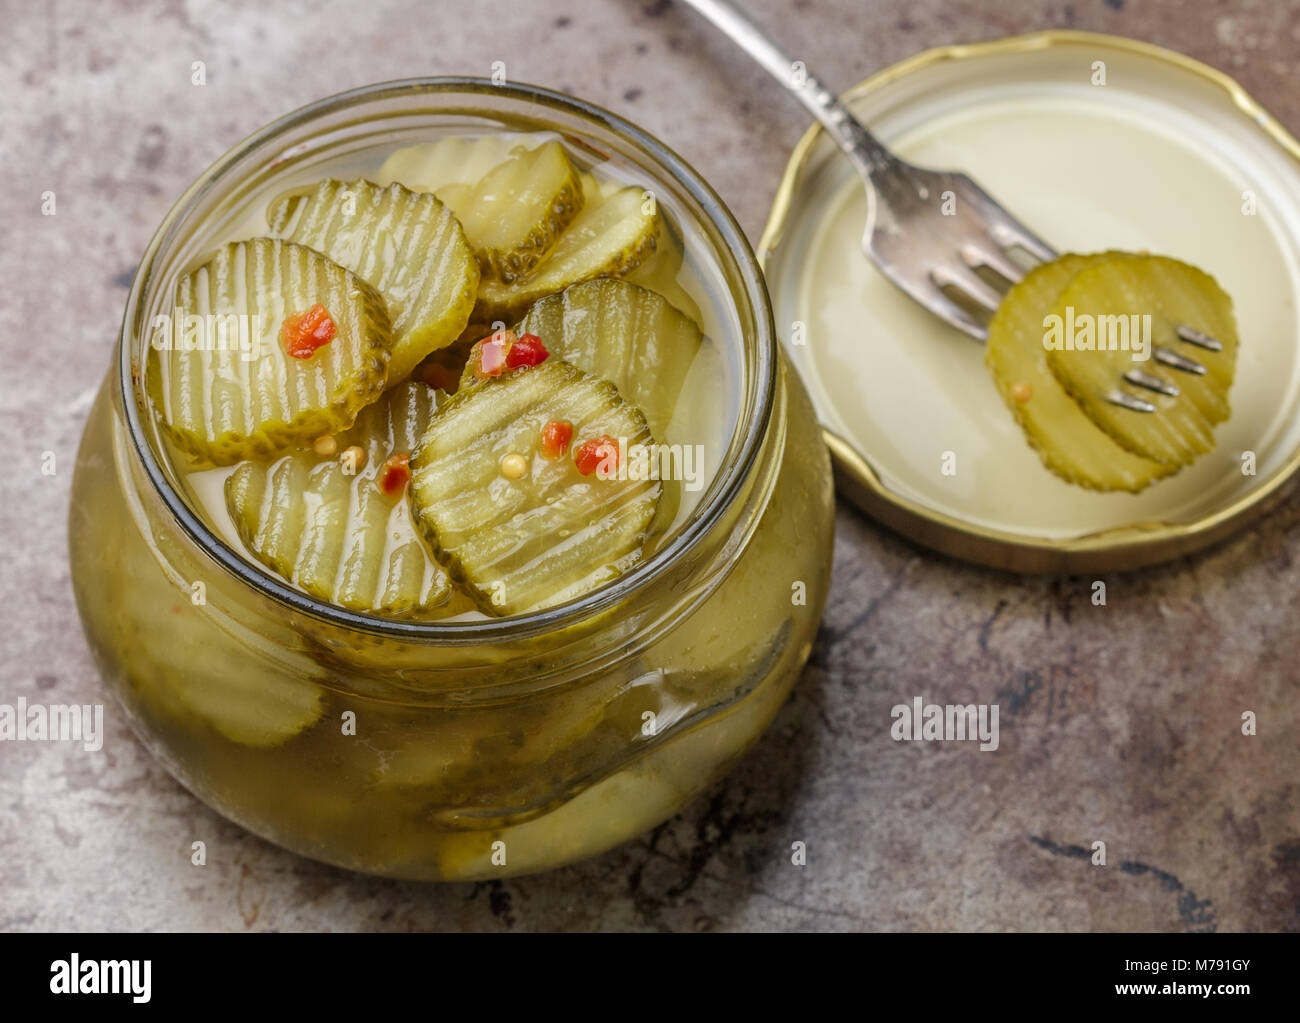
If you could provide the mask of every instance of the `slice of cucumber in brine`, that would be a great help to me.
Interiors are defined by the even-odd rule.
[[[533,149],[520,149],[472,186],[451,184],[437,193],[460,220],[485,276],[508,284],[527,276],[555,244],[561,233],[579,213],[584,203],[582,182],[560,143],[552,141]]]
[[[1046,352],[1048,366],[1090,419],[1120,446],[1136,455],[1174,467],[1185,466],[1214,447],[1213,427],[1230,416],[1228,393],[1234,377],[1238,338],[1231,300],[1210,275],[1169,257],[1111,253],[1077,275],[1059,296],[1052,314],[1060,328],[1059,344],[1074,343],[1074,350],[1055,346]],[[1138,370],[1177,388],[1173,396],[1121,383],[1124,372]],[[1154,357],[1155,349],[1162,348],[1199,362],[1207,371],[1202,375],[1169,368]],[[1157,407],[1155,412],[1137,412],[1114,405],[1104,397],[1119,386]],[[1174,331],[1182,324],[1219,340],[1223,350],[1213,351],[1180,340]],[[1149,345],[1150,359],[1134,360],[1134,351]]]
[[[292,190],[270,202],[266,216],[274,234],[317,250],[372,284],[385,300],[392,321],[393,339],[389,380],[395,382],[405,379],[419,362],[432,351],[454,341],[467,324],[479,279],[479,267],[456,217],[434,195],[408,190],[397,183],[384,187],[364,179],[346,182],[328,179],[308,188]]]
[[[521,148],[533,149],[555,136],[531,133],[499,133],[480,136],[452,136],[396,150],[384,161],[374,180],[382,186],[397,183],[413,191],[439,192],[446,186],[459,184],[474,185]]]
[[[1050,314],[1060,294],[1077,274],[1106,256],[1068,254],[1034,268],[1008,291],[990,322],[985,357],[999,391],[1046,467],[1068,482],[1102,491],[1125,490],[1136,492],[1172,471],[1167,467],[1131,453],[1120,447],[1083,412],[1050,371],[1043,342],[1045,317]]]
[[[513,321],[534,301],[576,283],[600,277],[626,275],[651,258],[658,248],[661,220],[654,198],[638,187],[626,187],[596,205],[587,205],[560,236],[554,247],[526,279],[510,284],[485,278],[479,285],[478,300],[473,316],[477,322]]]
[[[387,378],[392,332],[384,301],[370,285],[312,249],[276,239],[258,238],[226,245],[178,282],[167,332],[157,328],[151,340],[149,391],[165,432],[181,449],[220,466],[244,459],[272,457],[288,447],[350,426],[359,410],[381,394]],[[323,331],[301,356],[291,356],[283,335],[287,324],[317,308],[328,319],[315,324]]]
[[[226,505],[243,542],[261,562],[312,596],[350,610],[412,617],[444,607],[452,593],[446,573],[429,557],[412,524],[405,483],[409,473],[406,461],[433,417],[436,392],[421,383],[408,380],[362,412],[353,428],[332,440],[337,456],[303,452],[291,454],[269,464],[246,462],[238,466],[226,482]],[[364,452],[364,463],[355,457],[357,448]]]
[[[604,278],[577,284],[534,303],[520,323],[517,332],[537,335],[550,352],[590,374],[613,382],[623,398],[644,411],[652,436],[665,438],[685,378],[703,340],[699,326],[656,293],[618,279]],[[467,367],[461,383],[462,388],[475,382],[471,368]]]
[[[412,459],[411,494],[416,521],[440,560],[487,614],[517,614],[565,603],[618,576],[640,559],[645,536],[663,490],[660,481],[637,478],[635,449],[654,443],[641,411],[621,399],[615,386],[554,357],[537,366],[515,370],[455,395],[439,408]],[[581,472],[576,458],[604,437],[630,452],[626,465]],[[571,441],[557,454],[543,445],[543,432],[550,422],[572,425]]]

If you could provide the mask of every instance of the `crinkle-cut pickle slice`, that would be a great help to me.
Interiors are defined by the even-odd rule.
[[[590,374],[613,382],[624,399],[643,410],[652,436],[665,439],[686,376],[703,340],[699,326],[658,294],[616,278],[601,278],[572,286],[535,303],[520,322],[517,332],[538,335],[550,352]],[[461,382],[461,388],[474,384],[472,367],[467,367]]]
[[[520,148],[473,186],[450,185],[436,193],[460,220],[485,276],[508,284],[529,275],[584,206],[583,185],[560,142],[551,141],[533,149]]]
[[[248,458],[269,458],[296,444],[350,426],[359,410],[380,395],[386,382],[393,334],[383,298],[367,283],[312,249],[277,239],[257,238],[223,246],[205,263],[181,278],[176,286],[171,332],[151,337],[149,392],[166,434],[182,449],[213,464],[226,465]],[[286,318],[302,314],[318,304],[324,306],[335,326],[335,336],[306,359],[289,356],[279,334]]]
[[[488,279],[481,281],[473,319],[484,322],[511,321],[538,299],[576,283],[604,276],[625,276],[651,258],[658,248],[661,222],[657,204],[638,187],[625,187],[598,204],[584,206],[582,211],[568,226],[550,252],[526,279],[510,284]]]
[[[614,578],[639,560],[645,536],[663,490],[660,481],[633,478],[634,470],[609,479],[579,473],[572,455],[584,442],[608,435],[632,448],[654,444],[641,411],[621,400],[615,386],[554,357],[537,366],[515,370],[456,395],[439,408],[412,460],[411,494],[416,522],[451,575],[462,584],[483,611],[496,616],[527,612],[567,602]],[[570,450],[554,459],[543,456],[539,443],[543,427],[552,419],[573,424]],[[527,467],[522,478],[513,479],[504,474],[501,462],[509,455],[521,455]]]
[[[1151,350],[1162,346],[1195,359],[1207,368],[1201,376],[1172,369],[1154,360],[1134,361],[1130,350],[1048,350],[1047,365],[1092,421],[1127,451],[1169,466],[1181,467],[1214,448],[1213,427],[1230,416],[1228,393],[1234,377],[1238,338],[1231,300],[1209,274],[1169,257],[1126,254],[1110,255],[1080,272],[1057,298],[1053,313],[1063,325],[1074,322],[1077,339],[1081,324],[1094,324],[1093,342],[1106,318],[1123,317],[1140,326],[1149,313]],[[1141,388],[1139,396],[1157,406],[1156,413],[1137,413],[1111,404],[1103,397],[1118,384],[1124,372],[1136,368],[1178,387],[1178,396],[1167,396]],[[1174,332],[1182,324],[1212,336],[1222,343],[1222,352],[1211,351],[1180,341]]]
[[[1046,467],[1068,482],[1102,491],[1125,490],[1136,492],[1173,470],[1124,450],[1087,417],[1050,371],[1043,342],[1044,318],[1051,312],[1060,293],[1079,271],[1107,256],[1067,254],[1034,268],[1006,294],[990,323],[985,358],[1002,396]]]
[[[312,596],[350,610],[413,617],[443,607],[451,595],[451,581],[428,555],[413,526],[405,487],[384,487],[385,464],[393,454],[413,451],[434,415],[436,392],[419,382],[408,380],[363,411],[352,428],[336,438],[340,453],[357,444],[367,453],[364,465],[349,473],[345,458],[319,456],[310,451],[291,454],[269,464],[244,462],[228,477],[225,490],[228,509],[244,544],[264,564]]]
[[[363,179],[346,182],[327,179],[305,189],[295,189],[271,201],[266,214],[273,233],[319,251],[373,285],[384,298],[392,321],[393,340],[389,380],[394,383],[406,378],[420,360],[434,350],[453,342],[468,322],[480,276],[479,267],[457,218],[432,194],[414,192],[396,184],[385,187]]]
[[[413,191],[439,192],[446,186],[459,184],[472,185],[481,180],[519,149],[532,149],[556,138],[552,133],[495,133],[481,136],[452,136],[395,150],[384,162],[375,177],[376,182],[382,185],[397,183]]]

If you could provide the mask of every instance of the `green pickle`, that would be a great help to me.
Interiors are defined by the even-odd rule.
[[[478,258],[485,278],[493,278],[507,284],[526,278],[553,247],[564,230],[580,212],[585,202],[580,177],[559,143],[552,141],[533,149],[519,149],[475,185],[451,184],[436,194],[457,215]]]
[[[1064,288],[1082,270],[1106,256],[1070,254],[1034,268],[1006,294],[989,325],[985,359],[1002,396],[1045,466],[1068,482],[1103,491],[1122,490],[1136,492],[1171,472],[1170,468],[1123,450],[1083,412],[1049,369],[1043,341],[1045,316],[1050,314]]]
[[[481,280],[473,319],[488,322],[513,320],[535,301],[573,284],[599,277],[628,275],[650,260],[658,248],[662,221],[653,197],[639,187],[624,187],[599,203],[584,205],[582,212],[571,222],[549,253],[525,279],[510,284],[488,279]]]
[[[206,262],[182,277],[176,286],[171,330],[156,332],[151,341],[150,393],[165,433],[180,448],[199,459],[223,466],[246,458],[270,458],[287,447],[350,426],[358,411],[381,393],[387,379],[393,332],[383,300],[367,283],[309,248],[275,239],[257,238],[223,246]],[[306,312],[318,303],[324,307],[336,326],[335,338],[304,359],[289,356],[279,334],[286,319]]]
[[[612,381],[623,398],[644,411],[652,436],[665,439],[681,388],[703,340],[698,325],[659,294],[618,279],[604,278],[578,284],[536,302],[521,320],[517,332],[538,335],[550,351],[588,373]],[[473,370],[468,366],[461,381],[462,389],[473,380]]]
[[[433,416],[436,394],[421,382],[406,382],[361,413],[354,427],[336,439],[333,445],[343,457],[324,457],[311,452],[291,453],[272,463],[241,462],[225,484],[227,506],[242,541],[259,560],[312,596],[351,610],[401,616],[428,612],[447,604],[451,596],[451,582],[426,552],[412,525],[405,486],[385,488],[383,479],[391,457],[412,452]],[[364,464],[354,465],[348,454],[364,450]]]
[[[1231,300],[1212,277],[1194,267],[1167,257],[1131,254],[1109,254],[1074,277],[1055,302],[1053,313],[1061,323],[1102,323],[1104,318],[1122,317],[1139,326],[1150,316],[1150,352],[1160,347],[1195,359],[1207,369],[1203,376],[1172,369],[1152,358],[1135,362],[1132,350],[1053,348],[1046,353],[1049,368],[1087,416],[1117,444],[1136,455],[1177,469],[1214,448],[1213,428],[1230,416],[1228,393],[1233,381],[1238,340]],[[1135,395],[1157,406],[1155,413],[1141,413],[1118,407],[1105,399],[1127,370],[1138,369],[1177,387],[1179,393],[1172,397],[1143,388],[1129,388]],[[1174,332],[1182,324],[1218,339],[1223,350],[1214,352],[1182,342]]]
[[[458,220],[434,195],[411,191],[398,184],[381,186],[364,179],[345,182],[328,179],[306,189],[294,189],[270,202],[266,217],[273,233],[325,254],[371,284],[384,297],[392,322],[393,341],[389,380],[396,382],[404,378],[431,352],[453,342],[468,323],[481,271]]]
[[[663,488],[658,480],[634,479],[631,464],[622,466],[622,479],[580,474],[571,453],[587,442],[609,436],[629,450],[654,443],[642,412],[621,399],[615,386],[554,357],[537,366],[514,370],[457,394],[440,407],[412,460],[411,492],[416,521],[440,560],[486,614],[503,615],[528,612],[566,602],[618,576],[637,561]],[[547,457],[541,446],[542,429],[551,421],[572,423],[572,446],[557,457]],[[516,479],[509,476],[507,459],[517,459],[522,468]]]

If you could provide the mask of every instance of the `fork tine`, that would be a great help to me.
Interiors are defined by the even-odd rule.
[[[1157,411],[1157,406],[1149,402],[1131,395],[1119,389],[1114,389],[1105,396],[1105,400],[1115,405],[1140,413],[1153,413]]]
[[[1153,375],[1135,369],[1127,371],[1123,375],[1124,379],[1133,384],[1170,397],[1177,397],[1180,393],[1179,387]]]
[[[979,306],[991,314],[997,309],[1002,297],[999,293],[970,269],[963,269],[953,266],[937,266],[930,269],[930,278],[939,289],[950,286],[960,290]]]
[[[1200,375],[1206,374],[1207,368],[1202,364],[1163,347],[1156,347],[1153,352],[1155,359],[1161,363],[1184,372]]]
[[[1185,341],[1211,351],[1222,351],[1223,347],[1221,342],[1209,335],[1186,325],[1181,325],[1176,328],[1176,333],[1179,338]]]
[[[981,342],[987,341],[987,328],[976,320],[969,311],[959,305],[935,287],[931,293],[924,296],[916,294],[911,295],[933,313],[954,327]]]
[[[998,250],[980,247],[973,244],[967,244],[961,248],[962,258],[972,270],[984,266],[1013,284],[1023,279],[1023,271],[1011,260]]]
[[[989,233],[993,240],[1005,249],[1016,247],[1022,248],[1041,262],[1046,262],[1056,257],[1057,253],[1053,249],[1018,222],[1009,220],[996,222],[990,225]]]

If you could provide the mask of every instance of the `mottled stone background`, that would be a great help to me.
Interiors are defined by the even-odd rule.
[[[713,793],[652,833],[598,859],[548,875],[481,885],[420,886],[356,877],[288,855],[224,822],[181,790],[136,744],[110,701],[104,753],[90,757],[71,744],[0,746],[0,928],[261,929],[1300,929],[1300,685],[1300,499],[1293,499],[1253,530],[1209,553],[1141,574],[1109,576],[1109,606],[1092,607],[1086,579],[1021,579],[932,557],[844,507],[839,516],[833,591],[820,640],[802,683],[756,751]],[[667,0],[264,3],[2,2],[0,71],[0,338],[0,443],[8,464],[0,508],[2,701],[99,702],[106,698],[78,629],[66,565],[64,517],[76,442],[95,387],[104,373],[134,264],[173,198],[216,156],[257,126],[315,97],[372,81],[415,74],[486,74],[503,59],[511,77],[572,91],[634,119],[678,149],[716,186],[755,240],[803,116],[744,56]],[[1294,131],[1300,131],[1300,2],[757,0],[753,13],[838,88],[926,47],[1065,25],[1127,34],[1177,48],[1235,74]],[[918,693],[938,702],[1000,702],[1002,750],[983,755],[966,746],[891,742],[889,707]],[[1108,842],[1110,866],[1092,867],[1084,851],[1097,838]],[[1240,710],[1257,711],[1259,736],[1239,736]],[[190,866],[190,842],[208,842],[209,866]],[[807,867],[789,864],[793,840],[808,843]],[[206,61],[208,85],[190,85],[191,61]],[[43,191],[57,192],[57,216],[39,215]],[[57,473],[41,475],[43,452],[55,452]]]

